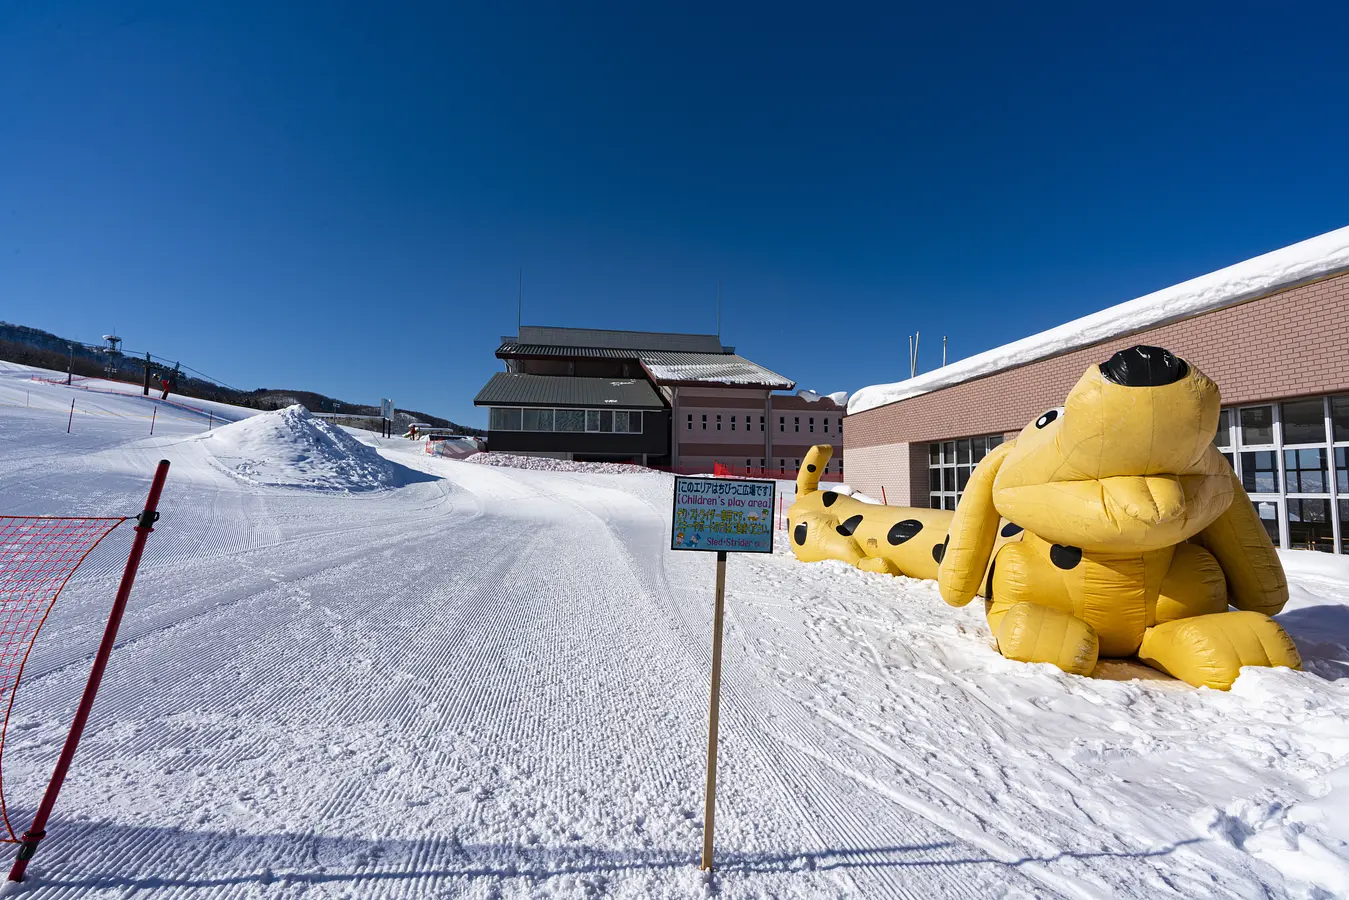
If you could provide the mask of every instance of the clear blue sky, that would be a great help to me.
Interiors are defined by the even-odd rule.
[[[130,347],[151,349],[242,387],[299,387],[366,402],[392,395],[400,405],[481,424],[471,398],[494,370],[496,339],[516,329],[516,268],[523,266],[525,324],[714,332],[716,280],[724,285],[723,337],[747,356],[819,391],[850,390],[906,374],[906,334],[922,330],[924,370],[939,363],[941,334],[950,335],[952,360],[1349,222],[1349,59],[1345,5],[1183,4],[941,5],[915,11],[828,4],[649,8],[652,4],[54,2],[0,5],[0,318],[91,341],[115,327]]]

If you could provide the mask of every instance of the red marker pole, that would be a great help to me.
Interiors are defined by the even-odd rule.
[[[170,464],[168,460],[161,460],[156,470],[143,512],[138,516],[134,539],[117,594],[78,709],[50,780],[30,828],[22,837],[18,855],[9,875],[9,881],[18,882],[23,880],[28,862],[35,854],[40,842],[46,834],[45,828],[79,743],[109,658],[133,584],[146,541],[158,516],[157,507]]]
[[[72,398],[71,408],[68,420],[68,425],[67,434],[71,433],[71,427],[73,423],[73,413],[75,406],[75,400]]]
[[[883,497],[883,503],[888,506],[888,501],[885,490],[884,486],[882,484],[881,488]]]

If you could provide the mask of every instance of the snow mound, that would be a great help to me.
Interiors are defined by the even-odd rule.
[[[471,456],[465,462],[482,465],[542,471],[611,474],[651,474],[653,470],[637,465],[614,463],[598,463],[566,461],[549,458],[487,452]]]
[[[1349,226],[1289,246],[1106,309],[907,380],[866,387],[853,394],[847,409],[851,415],[1141,330],[1244,302],[1275,290],[1349,270]]]
[[[400,486],[402,468],[380,456],[375,449],[360,442],[336,425],[313,416],[304,406],[294,405],[281,410],[260,414],[214,430],[200,439],[214,458],[234,475],[246,481],[263,486],[290,487],[339,492],[364,492]]]

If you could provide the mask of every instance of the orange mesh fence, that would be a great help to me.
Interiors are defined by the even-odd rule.
[[[0,814],[8,837],[0,833],[0,842],[19,842],[9,821],[3,788],[3,758],[5,737],[15,698],[28,657],[44,622],[64,586],[89,553],[126,518],[0,517],[0,702],[4,708],[3,722],[0,726]]]

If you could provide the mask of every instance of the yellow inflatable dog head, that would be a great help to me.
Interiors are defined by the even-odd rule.
[[[1199,370],[1162,348],[1138,346],[1117,352],[1108,361],[1087,370],[1070,393],[1064,407],[1046,412],[1025,428],[989,465],[995,471],[979,480],[998,514],[1046,540],[1095,552],[1135,552],[1157,549],[1186,541],[1218,518],[1232,502],[1234,487],[1230,465],[1212,445],[1219,414],[1220,397],[1216,385]]]

